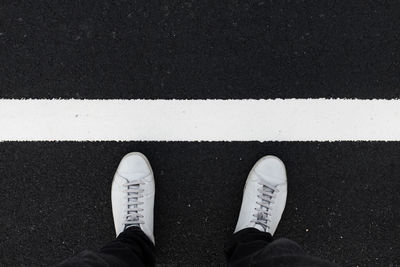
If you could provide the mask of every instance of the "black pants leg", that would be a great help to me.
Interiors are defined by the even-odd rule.
[[[139,227],[130,227],[123,232],[114,240],[106,245],[96,252],[86,250],[68,259],[57,265],[61,267],[78,266],[97,266],[102,267],[119,266],[123,267],[134,266],[155,266],[155,248],[153,244],[150,240]]]
[[[280,266],[337,266],[337,265],[306,254],[300,246],[295,242],[285,238],[282,238],[274,240],[270,234],[262,232],[254,228],[247,228],[235,233],[232,238],[227,244],[226,251],[228,266],[234,267],[243,266],[264,266],[262,267],[273,266],[275,267]]]

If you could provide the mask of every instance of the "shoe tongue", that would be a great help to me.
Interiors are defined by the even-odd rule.
[[[128,192],[129,199],[136,199],[137,201],[138,193]],[[140,227],[140,224],[136,223],[126,224],[125,229],[126,229],[132,226],[136,226]],[[139,185],[130,185],[129,184],[128,189],[135,189],[139,188]],[[132,214],[134,216],[139,212],[135,211],[128,211],[128,214]],[[137,208],[137,205],[135,204],[129,204],[129,207]]]
[[[263,232],[267,231],[260,225],[258,224],[255,224],[254,227],[255,228]]]
[[[265,192],[272,193],[273,191],[274,190],[264,185],[262,187],[263,192]],[[268,198],[266,199],[271,200],[272,197],[268,196],[267,197],[264,193],[263,196],[263,197]],[[262,202],[268,204],[268,202],[266,200],[262,200]]]
[[[267,219],[267,217],[264,213],[260,212],[257,214],[257,220],[266,221]]]
[[[260,211],[257,214],[257,220],[263,221],[267,221],[268,218],[267,217],[266,212],[268,212],[268,208],[264,207],[267,206],[269,206],[269,201],[270,201],[272,197],[268,196],[267,197],[264,193],[263,196],[263,197],[267,199],[267,200],[262,199],[261,202],[266,204],[264,206],[260,205],[260,209],[263,211],[265,211],[265,213]],[[273,191],[272,189],[264,185],[262,187],[262,191],[272,193]],[[263,227],[260,225],[256,224],[256,228],[262,231],[265,231],[264,227]]]
[[[131,227],[140,227],[140,224],[136,223],[131,223],[133,224],[129,224],[125,226],[124,230],[125,230]]]
[[[129,199],[135,199],[137,201],[139,193],[128,192]],[[128,189],[138,189],[139,187],[138,183],[137,185],[130,185],[129,184]],[[129,206],[136,208],[138,206],[135,204],[130,204]],[[129,212],[129,214],[134,214],[138,212],[136,212]]]
[[[272,193],[273,191],[273,189],[268,186],[264,185],[261,187],[263,187],[263,191],[265,192],[269,192]]]

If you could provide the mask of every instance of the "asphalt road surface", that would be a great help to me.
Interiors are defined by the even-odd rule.
[[[161,2],[139,1],[3,1],[0,5],[0,98],[175,99],[320,98],[398,98],[400,94],[400,5],[386,1],[241,1],[165,1]],[[56,263],[84,249],[96,249],[114,237],[110,198],[111,179],[124,153],[139,151],[147,155],[153,166],[156,182],[155,230],[158,264],[224,265],[223,245],[235,227],[245,180],[253,164],[264,154],[278,155],[286,163],[289,185],[288,202],[276,236],[290,238],[300,243],[309,253],[349,266],[400,266],[400,210],[400,142],[45,142],[0,142],[0,266],[36,266]]]

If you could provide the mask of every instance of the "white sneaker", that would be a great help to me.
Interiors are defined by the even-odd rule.
[[[245,185],[241,209],[235,231],[236,232],[249,227],[255,228],[261,231],[267,232],[273,235],[280,221],[286,203],[287,189],[287,182],[285,166],[281,160],[274,156],[265,156],[256,163],[250,172]]]
[[[155,190],[155,185],[153,173],[149,162],[145,156],[138,152],[134,152],[128,154],[122,159],[114,176],[111,192],[112,206],[115,229],[117,236],[127,228],[133,226],[139,226],[154,244],[155,243],[153,231],[153,217]]]

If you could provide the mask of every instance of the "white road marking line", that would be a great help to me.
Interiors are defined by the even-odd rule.
[[[20,100],[0,99],[0,141],[167,141],[369,141],[373,140],[388,141],[400,141],[400,100],[315,99],[224,100],[57,100]]]

